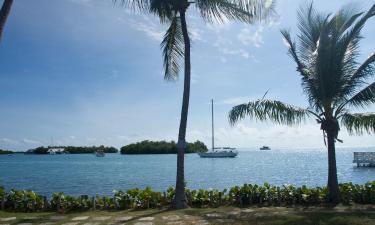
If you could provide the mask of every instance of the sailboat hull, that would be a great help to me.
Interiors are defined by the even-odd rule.
[[[219,152],[212,152],[198,153],[201,158],[233,158],[237,156],[238,154],[238,152],[226,151],[221,151]]]

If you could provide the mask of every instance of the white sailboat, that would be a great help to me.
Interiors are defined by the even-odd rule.
[[[213,105],[213,99],[211,100],[212,110],[212,147],[211,151],[206,152],[202,152],[198,153],[201,158],[233,158],[237,156],[238,154],[238,150],[237,152],[235,148],[227,147],[215,147],[214,144],[214,124]]]

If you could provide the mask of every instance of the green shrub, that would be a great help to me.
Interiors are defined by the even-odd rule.
[[[104,210],[143,209],[168,207],[172,202],[175,192],[174,188],[170,187],[166,192],[160,192],[154,191],[149,187],[142,189],[135,188],[124,191],[114,191],[113,197],[103,196],[99,196],[91,197],[84,195],[78,197],[66,195],[63,193],[54,193],[49,200],[43,196],[29,190],[15,190],[13,189],[8,192],[0,185],[0,201],[1,205],[4,210],[18,212],[55,211],[61,212],[80,211],[95,209]],[[292,185],[274,186],[266,183],[263,185],[258,185],[246,184],[221,191],[216,189],[204,190],[205,189],[194,190],[186,189],[186,199],[189,206],[197,208],[212,207],[216,207],[229,205],[243,207],[254,205],[268,206],[321,205],[327,203],[327,197],[328,191],[326,187],[321,187],[309,188],[306,186],[296,187]],[[350,183],[343,183],[339,185],[342,204],[375,204],[375,181],[361,185]]]

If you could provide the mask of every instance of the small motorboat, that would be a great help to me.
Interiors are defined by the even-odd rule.
[[[272,149],[268,146],[264,146],[260,147],[260,150],[270,150]]]
[[[99,157],[104,157],[105,155],[105,154],[104,150],[97,150],[95,153],[96,156]]]

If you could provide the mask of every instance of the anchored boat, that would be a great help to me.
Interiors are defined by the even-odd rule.
[[[104,150],[100,150],[102,149],[98,150],[95,152],[95,155],[98,157],[104,157],[105,155],[105,154]]]
[[[235,148],[227,147],[220,147],[222,148],[216,147],[215,149],[214,144],[214,125],[213,106],[213,99],[211,100],[212,110],[212,147],[211,151],[206,152],[202,152],[198,153],[200,157],[205,158],[233,158],[237,156],[238,154],[238,150],[237,152]]]
[[[260,147],[260,150],[270,150],[272,149],[268,146],[264,146]]]

